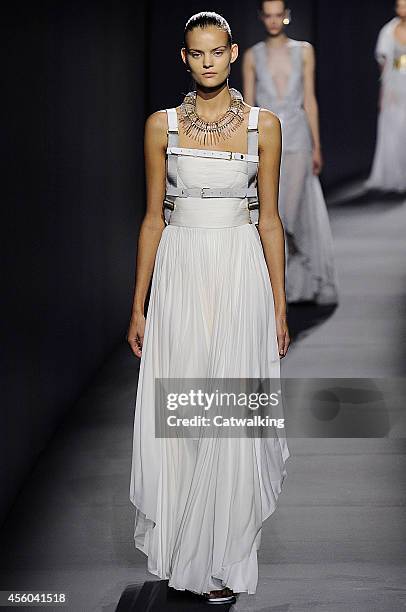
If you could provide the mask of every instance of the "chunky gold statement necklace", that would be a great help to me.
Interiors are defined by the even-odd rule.
[[[224,115],[216,121],[208,122],[199,117],[196,112],[196,91],[189,92],[185,97],[180,107],[180,116],[179,121],[182,125],[184,133],[190,136],[201,144],[206,144],[211,145],[216,144],[221,140],[227,139],[241,124],[244,118],[244,107],[243,98],[240,92],[234,88],[230,88],[231,102],[230,106]]]

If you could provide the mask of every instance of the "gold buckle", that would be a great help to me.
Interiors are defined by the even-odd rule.
[[[399,70],[402,71],[406,70],[406,54],[402,54],[397,58],[394,59],[394,67]]]

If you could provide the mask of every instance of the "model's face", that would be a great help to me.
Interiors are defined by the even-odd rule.
[[[406,19],[406,0],[398,0],[396,4],[396,10],[397,16],[403,19]]]
[[[228,47],[228,37],[226,32],[214,26],[203,27],[197,27],[186,34],[186,48],[182,48],[181,53],[182,59],[191,71],[191,75],[197,84],[206,87],[214,87],[221,84],[228,78],[230,71],[230,64],[233,63],[238,56],[238,44],[233,44]]]
[[[262,7],[261,19],[268,33],[272,36],[277,36],[283,31],[284,27],[283,19],[288,15],[283,1],[277,0],[267,0],[263,2]]]

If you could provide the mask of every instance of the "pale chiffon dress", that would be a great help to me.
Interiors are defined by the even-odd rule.
[[[255,63],[256,82],[255,89],[255,103],[274,112],[281,119],[282,129],[282,155],[279,200],[279,209],[286,233],[287,255],[286,290],[288,302],[298,302],[310,300],[320,304],[336,304],[338,300],[338,282],[334,258],[333,241],[328,213],[319,178],[313,174],[312,151],[312,140],[306,112],[303,107],[304,93],[302,49],[308,43],[287,38],[287,43],[279,48],[269,48],[265,41],[261,41],[252,47]]]

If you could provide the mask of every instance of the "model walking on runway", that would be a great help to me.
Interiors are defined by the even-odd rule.
[[[174,589],[193,591],[210,603],[233,602],[238,592],[256,593],[258,576],[257,554],[263,521],[273,513],[286,474],[285,463],[289,455],[285,434],[272,437],[154,437],[154,381],[156,377],[247,378],[280,378],[280,359],[285,356],[289,345],[284,284],[284,233],[277,206],[281,142],[280,122],[272,112],[247,105],[239,92],[228,85],[231,64],[238,58],[238,46],[233,42],[228,22],[215,12],[195,14],[186,24],[182,58],[197,87],[177,106],[150,114],[145,126],[145,152],[147,187],[147,210],[140,230],[133,309],[127,339],[135,355],[141,358],[135,409],[130,498],[135,507],[135,546],[148,556],[148,570],[163,579]],[[151,292],[146,319],[143,306],[152,274]]]
[[[322,156],[319,136],[318,111],[314,82],[315,63],[314,50],[310,43],[291,39],[285,34],[285,26],[290,14],[283,0],[265,0],[259,5],[260,17],[266,29],[267,37],[244,52],[243,68],[244,100],[250,104],[257,104],[271,110],[280,118],[282,125],[282,157],[280,183],[279,208],[286,234],[288,251],[287,256],[286,292],[288,302],[314,301],[320,304],[334,304],[338,302],[337,282],[330,225],[325,202],[318,176],[322,167]]]
[[[381,70],[381,85],[379,99],[379,111],[376,146],[371,172],[366,184],[366,188],[388,191],[401,192],[406,191],[406,0],[397,0],[396,5],[397,16],[384,25],[379,34],[375,51],[375,56]]]

